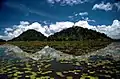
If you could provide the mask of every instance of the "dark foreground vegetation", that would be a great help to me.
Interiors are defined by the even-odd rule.
[[[73,61],[69,61],[60,60],[58,61],[50,59],[36,61],[34,60],[25,61],[21,60],[14,59],[16,60],[7,60],[6,58],[6,61],[0,58],[0,64],[1,62],[0,68],[1,66],[0,73],[0,79],[119,79],[120,77],[120,60],[117,60],[117,61],[112,58],[112,56],[91,56],[91,57],[84,61],[79,61],[74,59]]]
[[[5,43],[7,41],[0,39],[0,45]]]

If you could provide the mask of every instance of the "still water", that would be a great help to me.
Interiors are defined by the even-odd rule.
[[[42,49],[34,53],[30,53],[22,50],[22,49],[17,46],[12,45],[8,44],[0,45],[0,79],[120,79],[120,43],[118,42],[113,42],[106,47],[93,52],[91,52],[87,54],[79,56],[71,55],[67,54],[55,49],[48,46],[46,46]]]

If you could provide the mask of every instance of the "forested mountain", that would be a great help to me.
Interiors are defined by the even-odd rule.
[[[43,34],[34,30],[30,29],[31,30],[28,30],[24,32],[20,35],[17,37],[9,41],[44,41],[46,38]]]
[[[0,38],[0,42],[7,42],[5,40],[1,39]]]
[[[48,37],[49,38],[46,37],[41,33],[34,30],[28,30],[25,32],[24,32],[19,36],[9,41],[47,41],[45,40],[50,41],[79,41],[90,40],[94,40],[107,41],[112,39],[108,37],[105,35],[105,34],[97,32],[96,31],[85,28],[74,26],[75,27],[68,28],[56,33],[55,34]]]
[[[68,28],[56,33],[55,34],[48,37],[48,40],[51,41],[74,41],[89,40],[111,40],[111,38],[107,37],[105,34],[97,32],[96,31],[85,28],[74,26],[75,27]]]

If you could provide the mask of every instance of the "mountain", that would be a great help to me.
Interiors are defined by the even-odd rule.
[[[120,39],[114,39],[115,42],[120,42]]]
[[[35,30],[29,29],[31,30],[28,30],[24,32],[20,35],[17,37],[11,40],[8,41],[42,41],[46,39],[46,38],[42,33],[38,32]]]
[[[56,33],[55,34],[48,37],[49,38],[46,37],[41,33],[31,29],[32,30],[28,30],[22,33],[22,34],[15,38],[9,41],[47,41],[45,40],[50,41],[77,41],[90,40],[94,40],[107,41],[112,39],[108,37],[105,35],[105,34],[97,32],[96,31],[85,28],[74,26],[75,27],[68,28]]]
[[[7,42],[5,40],[1,39],[0,38],[0,42]]]
[[[51,41],[76,41],[91,40],[103,40],[101,41],[105,40],[103,41],[111,40],[111,38],[107,37],[105,34],[97,32],[96,31],[85,28],[80,27],[76,26],[70,28],[68,28],[56,33],[55,34],[48,37],[48,40]]]

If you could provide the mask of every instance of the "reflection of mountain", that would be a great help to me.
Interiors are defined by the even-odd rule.
[[[24,58],[31,58],[35,60],[44,59],[49,59],[54,58],[58,60],[68,60],[75,59],[82,60],[87,59],[91,56],[98,55],[102,56],[111,55],[115,58],[113,59],[120,59],[120,43],[113,43],[104,48],[93,52],[89,53],[85,55],[77,56],[66,54],[62,52],[56,50],[48,46],[46,46],[41,50],[33,54],[28,53],[23,51],[23,50],[16,46],[7,44],[1,45],[0,48],[6,48],[5,53],[8,55],[12,55],[13,57],[17,56],[15,57]]]

